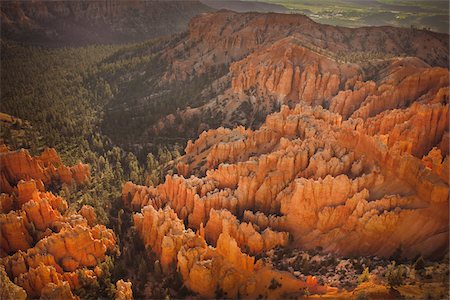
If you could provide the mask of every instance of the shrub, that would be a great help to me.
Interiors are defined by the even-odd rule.
[[[361,284],[363,282],[367,282],[369,281],[370,271],[369,273],[369,269],[367,266],[362,273],[358,278],[358,284]]]
[[[385,276],[388,283],[391,288],[394,287],[399,286],[403,284],[403,276],[405,272],[404,267],[402,266],[395,267],[395,262],[391,262],[393,263],[389,265],[386,273]]]

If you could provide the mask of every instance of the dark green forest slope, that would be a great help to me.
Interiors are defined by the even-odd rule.
[[[151,152],[130,153],[114,142],[127,134],[116,129],[108,131],[109,136],[103,132],[106,109],[123,101],[126,94],[122,89],[127,85],[126,74],[132,74],[155,63],[158,56],[153,53],[158,52],[166,41],[161,40],[121,46],[93,46],[78,48],[47,49],[20,45],[14,42],[2,40],[1,45],[1,64],[0,137],[12,150],[23,148],[29,149],[32,154],[40,154],[45,147],[55,147],[66,165],[71,165],[79,161],[89,164],[91,169],[91,180],[86,186],[53,186],[50,190],[68,200],[71,210],[77,210],[86,204],[94,206],[98,221],[115,230],[122,255],[110,258],[101,266],[108,275],[95,286],[88,285],[77,292],[79,297],[93,299],[113,295],[114,287],[111,283],[121,278],[132,278],[135,297],[143,296],[147,276],[159,276],[144,247],[131,225],[131,214],[122,208],[121,191],[123,183],[130,180],[140,184],[158,184],[171,169],[173,160],[180,156],[181,146],[170,139],[161,139],[151,147]],[[169,289],[174,297],[186,292],[178,278],[158,279],[158,286],[153,287],[151,294],[157,298],[165,298]],[[117,123],[113,116],[108,115],[108,125]],[[165,106],[160,103],[149,114]],[[140,93],[131,86],[126,91]],[[123,113],[117,113],[116,118],[123,118]]]
[[[70,48],[48,49],[22,46],[11,41],[2,41],[1,46],[1,94],[0,111],[23,120],[12,125],[1,122],[1,138],[13,148],[26,147],[34,154],[40,153],[44,146],[55,147],[67,165],[80,161],[90,164],[92,179],[89,185],[80,190],[65,186],[62,191],[75,207],[87,204],[95,206],[104,223],[108,223],[108,215],[119,197],[122,183],[128,180],[136,182],[151,181],[155,183],[161,181],[164,165],[179,155],[181,148],[176,144],[165,145],[161,143],[153,149],[153,153],[143,155],[140,163],[134,153],[125,151],[113,143],[110,138],[103,134],[101,128],[104,107],[113,99],[114,90],[100,74],[117,74],[118,70],[131,68],[142,63],[139,58],[111,63],[111,59],[129,46],[94,46],[79,48]],[[17,136],[25,136],[26,143],[17,143]],[[131,47],[142,48],[142,44]]]

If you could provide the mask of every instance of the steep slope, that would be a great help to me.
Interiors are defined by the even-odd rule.
[[[175,162],[178,174],[167,176],[163,184],[148,187],[125,183],[122,196],[125,206],[134,211],[134,223],[145,245],[149,246],[160,262],[164,273],[173,273],[176,266],[187,288],[205,297],[244,295],[251,298],[259,295],[273,297],[306,294],[294,292],[306,284],[308,291],[333,297],[356,297],[358,290],[364,288],[376,298],[393,297],[383,285],[358,287],[349,294],[323,285],[310,275],[304,259],[296,265],[299,256],[285,257],[291,250],[312,251],[319,249],[331,255],[377,257],[411,260],[419,256],[436,260],[448,252],[449,166],[448,137],[449,74],[447,62],[440,59],[448,56],[448,43],[443,36],[428,32],[388,28],[349,29],[319,25],[304,17],[272,14],[241,14],[218,12],[197,17],[190,23],[190,33],[158,57],[169,62],[161,73],[160,87],[194,80],[216,65],[230,65],[228,72],[202,91],[203,102],[163,118],[151,128],[150,135],[158,135],[173,131],[194,136],[203,129],[220,125],[229,127],[203,131],[195,141],[188,141],[184,156]],[[435,44],[436,48],[430,51],[417,44],[424,38]],[[382,283],[387,273],[371,273]],[[324,279],[335,287],[342,288],[342,282]],[[416,295],[424,295],[425,291],[420,287]],[[259,275],[263,270],[271,270],[267,275]],[[230,245],[227,251],[221,250],[224,244]],[[280,251],[284,255],[273,256],[274,251]],[[314,264],[320,264],[320,259],[315,256]],[[264,276],[272,277],[269,285]]]
[[[117,92],[106,107],[103,129],[118,143],[126,140],[141,145],[156,138],[195,137],[204,130],[221,126],[233,127],[239,125],[255,128],[261,125],[267,115],[278,110],[281,104],[294,104],[301,100],[314,105],[331,106],[347,118],[352,114],[363,117],[379,98],[381,103],[396,93],[401,93],[397,107],[434,91],[424,83],[419,90],[404,93],[416,80],[435,80],[443,74],[448,66],[448,35],[435,33],[423,30],[386,27],[344,28],[319,24],[302,15],[284,14],[234,13],[227,10],[213,13],[203,14],[192,19],[187,33],[144,47],[140,46],[123,51],[107,61],[107,65],[118,64],[126,60],[131,62],[126,68],[121,68],[113,76],[101,74]],[[130,61],[139,59],[142,63],[134,64]],[[427,69],[427,75],[419,74]]]
[[[411,259],[420,255],[429,258],[439,258],[448,251],[448,236],[449,182],[448,177],[449,155],[443,143],[448,131],[448,97],[436,101],[416,102],[406,108],[389,110],[364,120],[360,118],[343,121],[342,116],[319,107],[312,107],[303,102],[291,109],[284,105],[280,112],[270,115],[261,128],[255,131],[243,128],[210,130],[201,134],[197,141],[188,143],[185,155],[178,162],[178,175],[166,176],[166,182],[156,187],[137,186],[129,182],[124,185],[122,197],[126,206],[136,211],[133,222],[144,241],[160,259],[163,270],[170,273],[176,264],[187,287],[203,296],[213,297],[218,289],[233,297],[239,288],[240,295],[255,296],[249,289],[249,280],[263,284],[256,289],[260,295],[273,296],[291,294],[303,284],[296,282],[294,290],[283,284],[296,278],[283,277],[281,286],[266,285],[259,274],[268,267],[272,278],[279,276],[274,266],[266,261],[257,261],[254,268],[247,262],[251,257],[241,256],[240,252],[264,257],[274,247],[287,247],[307,250],[317,249],[346,256],[375,256],[389,257],[396,255]],[[322,288],[316,289],[311,278],[306,280],[307,288],[314,293],[332,293],[332,289]],[[220,249],[225,240],[234,246],[224,252]],[[217,274],[239,274],[245,277],[230,276],[217,277]],[[221,269],[237,261],[237,265],[227,271]],[[408,134],[398,135],[396,131],[403,127]],[[206,251],[206,243],[217,247]],[[199,281],[209,284],[197,285]]]
[[[94,44],[130,43],[172,34],[185,30],[189,19],[199,13],[213,10],[197,1],[150,1],[134,0],[130,1],[114,0],[88,1],[84,0],[70,1],[35,1],[9,0],[1,2],[1,32],[3,38],[40,45],[53,46],[76,46]]]

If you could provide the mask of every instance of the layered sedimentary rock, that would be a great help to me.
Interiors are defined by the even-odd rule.
[[[171,69],[166,73],[166,78],[181,80],[195,73],[201,73],[205,71],[208,65],[214,64],[229,63],[243,58],[255,51],[272,46],[275,42],[293,37],[301,44],[307,45],[309,49],[324,49],[330,53],[336,54],[343,59],[346,53],[356,52],[354,53],[368,52],[386,55],[399,55],[404,54],[409,42],[418,46],[410,51],[414,51],[414,55],[434,66],[448,66],[445,52],[448,45],[444,34],[431,34],[426,31],[389,27],[379,28],[375,27],[355,28],[347,28],[331,26],[316,23],[307,17],[299,14],[266,14],[250,13],[240,14],[228,11],[220,11],[215,13],[203,14],[192,19],[189,25],[189,35],[174,47],[166,51],[165,55],[172,60]],[[438,52],[431,56],[428,46],[422,45],[424,40],[428,41],[429,47],[433,47]],[[188,50],[188,55],[181,57],[175,53]]]
[[[222,232],[228,233],[231,237],[235,239],[238,246],[246,252],[254,255],[271,249],[277,246],[286,246],[288,243],[288,233],[284,232],[275,232],[268,228],[267,228],[261,233],[258,232],[259,228],[251,223],[240,223],[234,215],[227,210],[219,210],[211,209],[209,219],[204,229],[205,240],[212,245],[216,244]]]
[[[206,297],[259,296],[280,296],[274,267],[251,259],[263,256],[274,248],[318,249],[347,256],[363,255],[415,257],[419,255],[436,258],[448,252],[448,207],[449,203],[448,156],[449,127],[448,122],[449,73],[448,68],[448,42],[441,36],[428,37],[425,31],[384,28],[352,29],[318,25],[306,18],[296,15],[283,16],[272,14],[236,14],[225,11],[193,18],[188,34],[161,56],[170,62],[160,85],[187,80],[206,74],[212,66],[229,65],[229,72],[202,91],[201,96],[214,94],[200,106],[190,107],[163,118],[151,130],[158,135],[167,128],[180,132],[199,133],[198,139],[187,143],[184,155],[175,162],[179,174],[168,175],[163,184],[149,187],[126,183],[122,194],[123,204],[135,212],[134,223],[144,242],[159,257],[165,273],[178,267],[186,287]],[[212,123],[217,129],[201,131]],[[425,47],[419,41],[424,39],[431,43]],[[272,274],[268,285],[264,274]],[[411,49],[410,44],[421,45]]]
[[[269,47],[254,53],[233,64],[230,69],[232,73],[232,88],[234,92],[240,93],[252,89],[260,96],[270,94],[276,95],[283,99],[288,99],[298,102],[300,99],[312,105],[320,105],[326,100],[337,94],[340,85],[346,83],[349,79],[360,76],[362,72],[361,68],[356,64],[345,63],[341,64],[337,61],[322,54],[309,49],[302,45],[302,41],[294,38],[287,38],[279,41]]]
[[[287,273],[277,271],[269,266],[265,266],[262,261],[255,263],[255,258],[242,253],[235,239],[225,232],[220,234],[215,247],[208,246],[204,238],[205,233],[203,227],[196,234],[190,229],[186,229],[183,223],[172,209],[167,206],[163,209],[156,210],[151,204],[143,207],[142,212],[134,215],[135,225],[144,242],[159,258],[164,272],[168,273],[177,269],[180,273],[185,284],[188,288],[204,297],[215,297],[218,291],[229,297],[237,297],[237,295],[254,298],[258,295],[274,297],[296,292],[307,287],[314,293],[326,293],[326,288],[319,285],[314,278],[309,278],[306,282],[296,279]],[[284,283],[282,285],[269,288],[274,280]]]
[[[178,109],[167,116],[163,116],[147,130],[150,135],[176,134],[180,136],[196,135],[207,129],[221,126],[232,128],[242,125],[254,128],[260,126],[266,116],[277,111],[282,104],[293,106],[300,101],[313,105],[320,105],[340,114],[344,120],[350,117],[368,119],[386,110],[405,107],[418,100],[433,99],[444,96],[448,98],[448,37],[423,30],[392,28],[388,27],[378,28],[370,27],[353,29],[318,24],[301,15],[263,14],[251,13],[243,14],[221,11],[211,14],[205,14],[192,19],[187,35],[160,54],[169,63],[161,84],[162,91],[169,84],[179,81],[187,82],[192,79],[208,74],[221,76],[204,88],[195,99],[202,99],[202,104],[194,103],[188,107]]]
[[[62,182],[84,183],[88,178],[88,167],[84,165],[71,169],[64,166],[54,150],[47,150],[39,157],[34,158],[24,151],[2,153],[2,174],[11,188],[9,193],[2,194],[2,199],[10,199],[2,202],[2,212],[0,216],[1,266],[8,278],[24,290],[24,295],[30,298],[57,299],[75,299],[72,290],[80,288],[84,284],[79,276],[95,280],[102,272],[95,272],[98,264],[105,260],[106,255],[116,253],[116,242],[114,233],[102,225],[93,226],[95,222],[95,212],[91,206],[83,206],[78,215],[68,211],[68,204],[64,199],[45,191],[45,185],[51,184],[55,180]],[[19,289],[12,286],[7,288],[8,293],[14,293],[18,298],[21,293]]]
[[[218,288],[232,296],[237,294],[253,296],[253,289],[267,292],[267,286],[259,286],[265,269],[258,263],[250,263],[244,254],[257,255],[277,246],[296,247],[303,249],[320,249],[342,255],[375,255],[388,257],[399,251],[403,257],[438,257],[448,250],[448,153],[442,153],[441,144],[448,131],[448,104],[443,96],[430,102],[424,98],[402,109],[388,110],[373,117],[344,120],[340,114],[302,103],[291,109],[283,105],[280,112],[269,116],[259,130],[239,128],[230,130],[221,128],[202,133],[197,141],[188,143],[185,155],[178,162],[180,175],[167,176],[165,182],[156,187],[137,186],[129,182],[124,185],[123,198],[125,205],[141,212],[134,216],[135,225],[145,241],[160,258],[164,270],[173,270],[176,264],[186,284],[190,289],[210,298],[216,295],[212,291]],[[216,274],[233,274],[223,278]]]
[[[70,184],[73,182],[77,184],[84,184],[89,178],[89,166],[81,163],[72,167],[65,166],[53,148],[47,148],[39,157],[31,157],[27,150],[9,151],[0,153],[0,162],[1,190],[11,194],[11,187],[21,180],[28,180],[33,179],[42,183],[47,186],[53,181]]]
[[[447,247],[448,217],[448,183],[443,166],[449,163],[442,155],[432,152],[422,160],[432,147],[438,146],[448,128],[447,119],[448,104],[442,100],[430,104],[418,102],[402,110],[387,111],[366,120],[354,119],[343,121],[341,116],[323,109],[302,104],[290,109],[283,107],[279,113],[270,116],[262,127],[255,131],[239,128],[232,130],[219,129],[202,134],[196,142],[187,144],[185,155],[178,164],[185,175],[192,173],[204,176],[186,178],[176,175],[167,177],[166,182],[155,188],[136,187],[129,183],[124,190],[131,191],[124,202],[157,207],[171,206],[179,218],[186,220],[190,228],[204,229],[206,240],[214,245],[221,231],[227,231],[236,238],[237,244],[254,245],[245,237],[251,232],[267,228],[290,232],[294,245],[310,249],[318,246],[342,254],[370,254],[388,256],[401,246],[404,256],[425,255],[429,256],[444,252]],[[237,221],[232,215],[254,222],[258,227]],[[263,247],[251,248],[251,254]],[[218,214],[219,209],[228,210]],[[270,214],[282,215],[276,218]],[[414,226],[418,230],[408,230]]]
[[[121,279],[117,281],[116,286],[116,300],[129,300],[133,299],[132,288],[131,290],[132,283],[130,282],[126,282]]]
[[[427,154],[434,146],[438,146],[442,140],[447,129],[449,120],[448,115],[448,104],[437,102],[439,103],[425,104],[415,103],[406,109],[402,109],[389,111],[367,120],[364,125],[364,131],[371,135],[387,136],[387,143],[390,148],[396,147],[403,152],[407,152],[419,158]]]

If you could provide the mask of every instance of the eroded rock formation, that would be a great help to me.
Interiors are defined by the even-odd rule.
[[[65,166],[57,154],[55,149],[51,148],[47,148],[41,156],[33,157],[25,150],[0,152],[0,162],[1,190],[11,194],[11,187],[17,184],[21,180],[28,180],[33,179],[39,182],[39,186],[48,185],[53,181],[70,184],[73,182],[77,184],[85,183],[89,178],[89,166],[81,163],[72,167]]]
[[[287,273],[274,270],[271,266],[267,266],[261,261],[255,263],[255,258],[243,253],[234,238],[229,235],[226,231],[220,234],[216,242],[216,248],[209,246],[204,239],[205,229],[201,226],[197,234],[190,229],[187,229],[174,211],[168,205],[163,209],[156,210],[152,205],[146,205],[141,212],[134,215],[135,225],[145,244],[159,257],[163,271],[169,273],[177,269],[180,273],[186,286],[193,291],[205,297],[214,297],[219,290],[225,295],[232,298],[238,295],[254,298],[260,295],[271,297],[278,297],[287,293],[293,293],[307,287],[314,293],[324,293],[327,288],[320,286],[311,276],[306,282],[297,279]],[[284,284],[270,288],[273,283],[273,279]]]
[[[277,246],[288,246],[303,249],[318,249],[342,255],[374,255],[388,257],[400,251],[402,257],[438,257],[448,252],[448,152],[443,153],[443,140],[448,139],[448,98],[440,80],[449,76],[447,72],[439,75],[433,84],[424,82],[426,92],[421,96],[411,89],[412,96],[400,104],[389,104],[362,118],[354,114],[346,116],[303,102],[290,109],[284,105],[280,112],[268,116],[265,122],[257,131],[243,128],[210,130],[201,134],[197,141],[188,143],[184,155],[177,163],[179,175],[167,176],[165,182],[156,187],[147,187],[126,183],[123,190],[123,202],[138,213],[134,217],[135,225],[145,241],[160,258],[164,269],[171,270],[177,265],[185,283],[191,290],[208,297],[218,296],[212,291],[226,291],[227,296],[243,295],[254,296],[253,291],[266,292],[269,296],[282,295],[263,285],[266,269],[274,279],[278,273],[270,266],[264,266],[249,255],[257,255]],[[368,83],[367,89],[360,98],[376,91],[374,83]]]
[[[68,211],[68,204],[64,199],[45,191],[45,186],[56,180],[67,183],[84,183],[88,178],[88,166],[80,164],[76,167],[69,168],[64,166],[54,150],[47,150],[39,157],[31,157],[26,151],[8,152],[1,153],[2,175],[9,188],[2,190],[2,211],[0,215],[0,228],[1,270],[7,278],[20,287],[16,287],[5,280],[5,297],[22,297],[50,299],[75,299],[73,290],[83,286],[80,276],[94,280],[102,274],[96,265],[105,260],[106,255],[116,253],[116,240],[113,232],[102,225],[93,226],[95,222],[95,213],[92,207],[83,205],[79,215]]]
[[[178,268],[187,287],[203,296],[214,297],[215,290],[226,291],[228,296],[243,295],[254,296],[253,291],[264,291],[273,296],[272,290],[254,283],[264,281],[266,268],[274,279],[278,274],[271,266],[263,266],[247,255],[257,255],[277,246],[289,246],[304,249],[320,249],[342,255],[375,255],[388,257],[400,251],[402,256],[411,258],[420,254],[426,257],[435,257],[448,252],[448,152],[442,153],[442,140],[448,139],[448,105],[446,97],[425,96],[410,104],[404,103],[397,109],[383,108],[383,112],[364,118],[350,117],[347,121],[343,116],[320,107],[302,103],[291,109],[284,105],[280,112],[269,116],[259,130],[221,128],[202,133],[197,141],[187,143],[185,154],[177,164],[180,175],[167,176],[165,182],[156,187],[137,186],[129,182],[124,185],[123,198],[125,205],[140,213],[135,214],[134,222],[144,241],[160,258],[165,272]],[[437,93],[445,95],[440,87]]]
[[[132,283],[130,282],[126,282],[121,279],[117,281],[116,286],[116,290],[117,290],[115,298],[117,300],[129,300],[133,299],[132,288],[131,290]]]
[[[404,108],[419,100],[424,103],[442,97],[448,98],[448,36],[421,30],[386,27],[344,28],[318,24],[302,15],[264,14],[251,13],[239,14],[227,11],[220,12],[205,14],[192,19],[187,36],[174,44],[161,54],[169,66],[164,75],[160,86],[178,81],[187,81],[217,69],[225,69],[217,79],[202,90],[198,97],[203,100],[201,105],[195,103],[163,117],[148,129],[150,134],[164,135],[168,132],[178,132],[180,136],[200,134],[204,130],[221,126],[232,128],[242,125],[255,128],[261,125],[268,114],[278,111],[281,104],[293,106],[301,101],[314,105],[320,105],[340,114],[345,121],[348,117],[368,119],[386,110]]]

